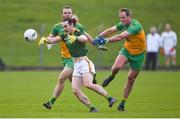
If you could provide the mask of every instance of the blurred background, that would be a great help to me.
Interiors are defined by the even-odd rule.
[[[145,32],[148,33],[151,26],[156,26],[159,33],[163,32],[165,23],[170,23],[172,26],[172,28],[177,34],[178,39],[180,35],[180,16],[177,14],[180,10],[180,0],[143,0],[138,0],[134,1],[130,0],[78,0],[14,0],[0,0],[0,55],[1,61],[8,67],[30,67],[28,66],[37,67],[58,67],[62,66],[61,60],[61,56],[59,54],[59,46],[55,45],[51,50],[47,50],[46,45],[40,48],[38,45],[38,41],[41,36],[45,36],[49,35],[52,27],[61,20],[61,16],[60,12],[64,5],[68,5],[73,8],[73,12],[79,16],[80,22],[86,29],[86,31],[94,37],[95,37],[103,30],[119,22],[118,12],[120,8],[125,7],[130,8],[133,12],[134,18],[139,20],[143,26]],[[110,48],[108,52],[99,51],[91,45],[88,45],[89,52],[88,55],[97,67],[110,67],[113,63],[119,51],[122,46],[123,42],[119,42],[105,45]],[[38,33],[38,39],[34,42],[29,42],[25,41],[23,37],[24,31],[29,28],[34,28]],[[165,60],[164,56],[160,55],[158,62],[159,66],[165,66]],[[178,41],[177,48],[177,65],[180,65],[180,47]]]

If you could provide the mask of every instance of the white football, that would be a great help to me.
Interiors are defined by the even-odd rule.
[[[37,38],[37,34],[36,30],[32,29],[28,29],[24,32],[24,36],[25,40],[30,41],[31,42],[36,40]]]

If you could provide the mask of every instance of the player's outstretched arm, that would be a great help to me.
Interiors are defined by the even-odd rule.
[[[93,39],[94,40],[92,36],[90,34],[86,33],[85,34],[86,36],[89,43],[91,43],[94,47],[93,43]],[[98,50],[107,51],[108,51],[108,48],[104,46],[100,45],[96,46],[95,44],[95,46]]]
[[[100,33],[98,36],[107,37],[112,34],[116,32],[117,32],[116,26],[113,26],[108,29]]]
[[[116,42],[127,38],[130,34],[126,31],[125,31],[120,34],[118,34],[109,38],[108,37],[108,42]]]
[[[47,37],[43,37],[39,40],[38,45],[41,45],[47,43],[45,44],[50,44],[59,43],[57,42],[61,41],[61,37],[59,36],[54,36],[50,35]]]
[[[86,31],[85,34],[87,38],[88,42],[92,44],[93,40],[93,38],[90,34],[89,35]]]
[[[63,39],[59,36],[55,36],[55,37],[50,35],[50,36],[47,37],[48,42],[51,43],[57,43],[61,41]]]
[[[106,40],[105,36],[106,37],[107,37],[112,34],[118,31],[116,27],[116,25],[100,33],[99,36],[102,37],[101,41],[100,39],[99,41],[103,43],[104,43],[103,40],[103,37],[105,41],[112,42],[116,42],[122,40],[126,38],[130,35],[127,31],[125,31],[120,34],[115,35],[111,37]]]

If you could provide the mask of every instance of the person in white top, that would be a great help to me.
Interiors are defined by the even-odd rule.
[[[147,50],[146,59],[145,66],[145,70],[147,70],[152,69],[150,70],[155,71],[157,66],[158,57],[158,53],[161,46],[161,40],[160,36],[157,32],[156,27],[152,26],[150,29],[150,33],[148,34],[146,38],[147,44]]]
[[[170,66],[170,62],[172,59],[172,65],[175,69],[176,67],[176,50],[177,40],[177,36],[175,32],[171,30],[171,26],[170,24],[166,24],[165,27],[165,31],[161,33],[163,34],[161,36],[163,47],[163,49],[166,61],[166,67],[169,68]]]

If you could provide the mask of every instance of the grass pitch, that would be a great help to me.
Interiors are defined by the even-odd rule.
[[[100,118],[104,117],[108,118],[135,117],[160,117],[180,117],[180,78],[180,72],[141,72],[137,79],[135,83],[134,89],[131,94],[127,102],[127,110],[124,112],[120,112],[116,109],[121,99],[122,92],[126,79],[127,75],[127,71],[123,71],[118,74],[116,78],[109,86],[105,88],[111,95],[118,98],[117,103],[111,108],[108,107],[108,103],[104,98],[93,92],[87,89],[83,89],[83,90],[94,104],[101,111],[97,113],[89,113],[88,108],[79,102],[72,93],[71,85],[67,80],[64,91],[61,96],[56,102],[54,106],[50,111],[43,108],[42,103],[47,101],[51,96],[52,92],[57,81],[57,77],[59,72],[55,71],[26,71],[22,72],[18,71],[19,72],[0,72],[0,118],[8,117],[25,118],[25,117],[32,118],[36,117],[39,118],[49,117],[50,118],[78,117],[85,118]],[[98,83],[101,84],[104,78],[109,75],[110,72],[104,71],[98,71],[97,73]]]

